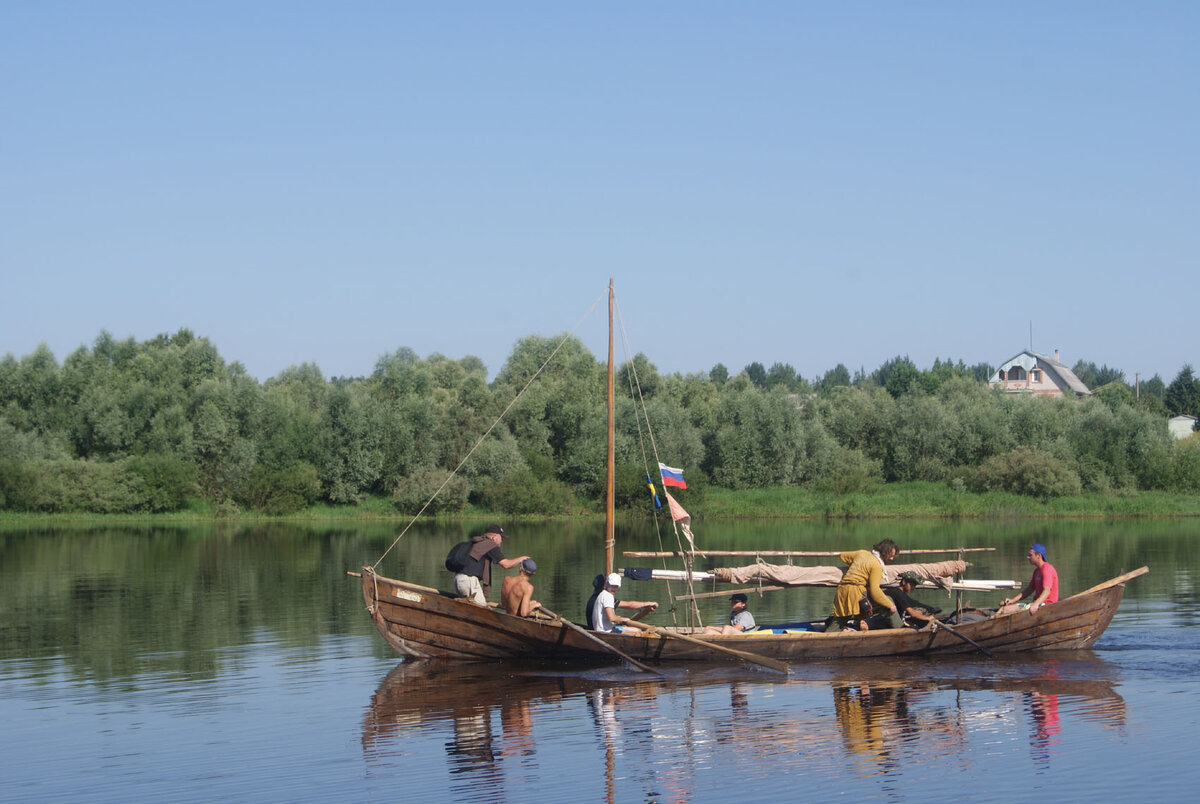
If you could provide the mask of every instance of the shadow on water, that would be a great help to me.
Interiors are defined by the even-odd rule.
[[[576,764],[589,755],[603,773],[606,799],[621,800],[617,789],[632,782],[644,796],[692,800],[692,779],[719,765],[735,776],[768,766],[782,775],[829,771],[863,777],[890,774],[925,757],[962,758],[972,753],[972,741],[1006,729],[1023,734],[1033,763],[1043,764],[1084,724],[1119,730],[1125,727],[1125,702],[1117,690],[1115,667],[1086,650],[1063,658],[1013,662],[960,659],[846,662],[797,666],[787,678],[725,666],[669,667],[663,679],[615,668],[566,673],[504,665],[459,665],[435,662],[402,662],[386,675],[372,696],[363,720],[362,747],[369,765],[383,765],[410,751],[413,740],[441,741],[448,774],[490,787],[512,785],[509,776],[530,762]],[[559,738],[575,726],[570,745]],[[537,792],[553,797],[552,789]]]

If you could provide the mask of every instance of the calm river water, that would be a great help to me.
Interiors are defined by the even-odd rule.
[[[294,527],[0,530],[0,801],[189,801],[608,802],[855,801],[1193,800],[1200,781],[1192,744],[1200,708],[1200,557],[1194,521],[832,525],[776,522],[696,523],[700,545],[715,549],[849,549],[892,535],[906,548],[997,547],[996,552],[972,554],[970,577],[1029,579],[1023,551],[1032,540],[1047,544],[1067,594],[1147,563],[1152,572],[1131,582],[1115,620],[1094,650],[993,660],[978,655],[955,659],[817,663],[794,667],[789,676],[733,665],[669,668],[661,680],[619,668],[404,663],[387,649],[364,613],[357,581],[344,573],[377,561],[396,536],[390,527]],[[576,620],[603,560],[599,527],[512,525],[504,551],[538,559],[537,598]],[[444,588],[449,582],[441,561],[463,527],[414,528],[379,562],[380,573]],[[825,614],[832,590],[791,590],[751,596],[760,622]],[[674,549],[674,536],[643,527],[619,530],[620,549]],[[665,582],[644,582],[628,590],[630,597],[669,599]],[[701,601],[702,616],[719,623],[728,604],[719,596]],[[660,565],[650,560],[619,559],[619,565]],[[970,602],[989,606],[1000,595],[990,593]],[[666,605],[650,621],[668,622]]]

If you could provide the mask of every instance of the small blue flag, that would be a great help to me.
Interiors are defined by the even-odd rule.
[[[646,476],[646,480],[650,496],[656,509],[660,509],[662,504],[655,487],[648,473]]]

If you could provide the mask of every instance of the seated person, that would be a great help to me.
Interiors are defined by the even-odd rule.
[[[846,625],[846,630],[853,630],[868,631],[874,629],[889,628],[889,614],[877,614],[869,596],[865,594],[859,600],[859,616]]]
[[[1035,614],[1041,606],[1057,602],[1059,598],[1059,579],[1055,568],[1048,562],[1045,547],[1040,544],[1033,544],[1028,550],[1026,556],[1035,569],[1030,581],[1020,595],[1004,599],[1001,604],[999,614],[1009,613],[1027,607],[1029,614]],[[1030,604],[1018,605],[1027,598],[1031,599]]]
[[[526,558],[521,561],[519,575],[504,577],[501,588],[501,603],[507,613],[515,616],[528,617],[541,605],[532,597],[534,589],[532,583],[532,579],[537,570],[537,565],[532,559]]]
[[[603,574],[599,574],[594,577],[593,584],[593,591],[585,605],[585,613],[587,630],[596,630],[594,621],[595,605],[597,599],[600,593],[604,591],[606,586],[606,576]]]
[[[730,597],[731,607],[728,625],[718,626],[707,626],[702,633],[732,635],[744,633],[755,630],[757,626],[753,616],[748,610],[748,597],[743,593],[735,593]]]
[[[868,594],[863,594],[858,603],[858,614],[846,619],[840,630],[855,631],[867,631],[875,629],[892,627],[888,624],[892,612],[877,614],[874,606]],[[826,630],[828,631],[829,620],[826,619]]]
[[[620,589],[622,578],[618,573],[612,573],[607,576],[604,589],[597,595],[593,607],[592,616],[593,630],[606,633],[621,630],[619,626],[629,620],[638,620],[658,607],[657,602],[647,601],[617,601],[614,594]],[[626,618],[616,614],[615,608],[640,609],[632,618]]]

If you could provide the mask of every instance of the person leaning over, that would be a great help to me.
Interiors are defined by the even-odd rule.
[[[911,593],[921,583],[921,579],[915,572],[907,571],[900,574],[898,580],[898,586],[884,590],[886,595],[892,600],[900,614],[904,624],[918,629],[928,624],[939,610],[924,604],[911,597]]]
[[[1030,581],[1020,595],[1004,599],[1001,604],[1000,613],[1008,613],[1015,610],[1020,601],[1032,595],[1033,599],[1028,605],[1028,609],[1031,614],[1036,614],[1037,609],[1044,605],[1057,602],[1059,598],[1059,581],[1056,569],[1046,560],[1046,547],[1036,542],[1027,551],[1026,558],[1035,568]]]
[[[604,589],[597,595],[593,608],[592,621],[597,632],[609,632],[622,630],[617,626],[630,620],[639,620],[646,614],[657,609],[658,602],[632,601],[616,601],[615,594],[620,588],[623,579],[616,573],[612,573],[607,576]],[[628,619],[615,613],[615,608],[639,609],[638,613]]]
[[[514,576],[508,576],[503,579],[501,589],[501,604],[508,613],[515,616],[528,617],[541,605],[531,597],[534,590],[531,581],[537,570],[537,565],[531,558],[525,558],[520,562],[519,573]]]
[[[749,611],[747,594],[741,593],[735,593],[730,597],[731,607],[728,625],[718,626],[706,626],[703,632],[707,634],[718,634],[733,635],[753,631],[758,627],[753,616]]]
[[[470,548],[463,562],[463,569],[454,575],[455,590],[461,597],[468,598],[480,605],[487,606],[487,597],[491,586],[491,566],[494,562],[504,569],[510,569],[529,557],[528,555],[506,560],[500,548],[504,537],[503,529],[497,525],[489,525],[483,534],[472,538]]]
[[[836,589],[833,613],[826,619],[826,632],[841,631],[848,625],[860,619],[860,599],[866,593],[872,604],[886,616],[889,627],[898,628],[904,627],[894,603],[882,590],[881,583],[884,565],[894,561],[899,552],[899,546],[891,539],[883,539],[875,545],[871,551],[863,550],[842,553],[839,560],[849,565]]]

